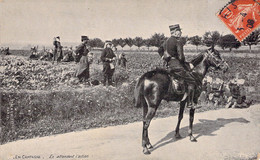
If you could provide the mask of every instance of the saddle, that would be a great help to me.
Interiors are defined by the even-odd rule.
[[[170,95],[174,93],[180,94],[184,94],[186,90],[186,83],[184,82],[185,81],[174,77],[170,75],[169,74],[171,81],[171,82],[169,86],[168,93]]]

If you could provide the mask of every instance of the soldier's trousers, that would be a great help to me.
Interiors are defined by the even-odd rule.
[[[178,60],[174,59],[173,59],[168,62],[168,70],[170,73],[172,75],[178,79],[182,79],[188,83],[195,84],[197,84],[197,80],[195,79],[195,75],[192,75],[194,74],[186,70],[183,66]]]
[[[108,81],[108,85],[112,85],[112,79],[115,69],[111,69],[109,63],[106,64],[106,62],[103,66],[103,74],[104,78],[103,76],[104,80],[103,78],[103,83],[105,86]]]
[[[172,76],[178,79],[183,80],[187,83],[188,98],[187,96],[188,107],[189,106],[193,106],[194,98],[194,92],[196,84],[198,84],[196,79],[194,75],[190,72],[185,69],[183,65],[178,61],[180,60],[175,59],[171,59],[168,63],[168,70]]]

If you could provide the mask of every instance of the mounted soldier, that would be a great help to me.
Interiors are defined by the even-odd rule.
[[[190,63],[186,63],[183,51],[183,45],[180,39],[182,33],[179,24],[175,24],[177,25],[173,25],[169,26],[171,34],[171,37],[166,40],[159,49],[158,52],[161,57],[167,62],[167,68],[170,73],[170,74],[175,80],[176,78],[183,84],[179,85],[179,86],[178,90],[182,90],[183,86],[184,83],[187,87],[187,107],[190,107],[189,108],[193,106],[193,101],[195,86],[199,84],[201,86],[197,81],[191,70],[194,66]]]

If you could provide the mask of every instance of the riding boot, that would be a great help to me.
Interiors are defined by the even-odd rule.
[[[188,84],[188,89],[187,104],[187,108],[193,108],[194,106],[193,100],[194,96],[194,85],[192,84]]]

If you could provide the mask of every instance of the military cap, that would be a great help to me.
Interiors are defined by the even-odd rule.
[[[81,36],[81,41],[88,40],[89,40],[88,36]]]
[[[112,41],[108,40],[106,40],[104,46],[105,49],[107,46],[108,45],[112,45]]]
[[[176,24],[174,25],[170,25],[169,28],[171,33],[172,33],[177,30],[181,30],[180,26],[178,25],[180,24]]]

